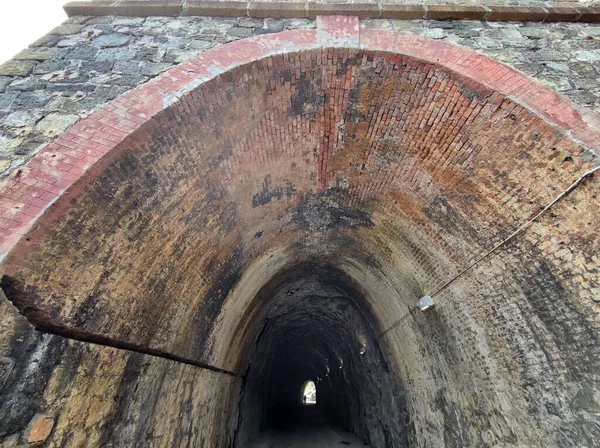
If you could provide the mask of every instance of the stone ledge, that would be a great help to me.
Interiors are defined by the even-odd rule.
[[[316,16],[337,15],[351,16],[358,17],[362,19],[371,18],[379,18],[380,14],[380,7],[376,4],[354,4],[346,3],[336,4],[308,3],[308,19],[315,19]]]
[[[223,17],[247,17],[247,2],[231,1],[212,1],[188,0],[183,2],[182,15],[189,16],[200,16]],[[278,6],[276,3],[272,5],[264,5],[267,6],[272,6],[272,8]]]
[[[269,18],[282,19],[305,18],[309,17],[308,4],[304,3],[276,3],[248,2],[248,9],[246,10],[248,17],[255,18]],[[244,2],[230,2],[231,3],[243,4],[245,9],[246,3]],[[206,3],[200,0],[198,3]]]
[[[434,20],[485,20],[491,9],[481,6],[465,6],[443,5],[426,6],[426,18]]]
[[[556,3],[546,7],[500,6],[434,5],[423,5],[417,4],[399,5],[379,3],[330,3],[289,2],[284,3],[200,0],[93,0],[89,1],[73,1],[66,4],[64,9],[68,16],[102,16],[106,15],[147,17],[152,16],[204,16],[227,17],[276,18],[308,18],[313,19],[318,15],[350,15],[362,18],[449,20],[481,20],[503,22],[511,21],[550,22],[581,22],[596,23],[600,22],[600,8],[574,6],[570,3]]]

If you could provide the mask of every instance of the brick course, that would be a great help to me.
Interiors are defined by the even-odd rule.
[[[545,206],[579,176],[597,164],[598,113],[584,109],[519,72],[472,50],[422,37],[360,27],[358,18],[319,17],[316,29],[289,31],[227,44],[186,62],[115,100],[74,125],[9,178],[2,191],[5,270],[22,297],[10,297],[31,320],[46,319],[62,327],[133,342],[241,372],[260,331],[260,321],[272,295],[259,293],[272,279],[302,263],[339,268],[361,288],[377,330],[383,331],[398,321],[417,298],[437,289]],[[387,333],[383,339],[389,368],[406,388],[399,392],[406,401],[416,445],[592,445],[598,434],[585,423],[598,395],[598,222],[598,179],[593,177],[522,235],[438,296],[438,307]],[[369,433],[377,422],[355,430],[382,445],[386,437]],[[221,427],[223,433],[210,435],[217,445],[235,431]],[[211,386],[222,392],[231,388],[230,380]],[[214,404],[231,427],[235,418]],[[273,291],[281,295],[288,284],[284,282]],[[113,406],[98,399],[108,412]],[[64,412],[79,408],[69,403]]]

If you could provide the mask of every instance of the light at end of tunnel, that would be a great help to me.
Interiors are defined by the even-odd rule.
[[[362,346],[359,352],[360,356],[361,355],[365,354],[366,350],[366,347]]]
[[[419,299],[418,305],[420,310],[424,311],[431,307],[435,305],[433,298],[430,296],[424,296]]]

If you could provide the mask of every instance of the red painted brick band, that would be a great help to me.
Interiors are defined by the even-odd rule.
[[[118,144],[128,137],[135,139],[143,138],[143,127],[151,118],[206,82],[235,68],[275,55],[283,55],[324,48],[359,48],[365,51],[382,52],[405,55],[442,68],[481,90],[489,90],[508,97],[566,133],[577,142],[593,150],[598,148],[600,140],[600,114],[591,110],[579,109],[574,103],[512,68],[469,49],[444,42],[417,36],[386,31],[360,28],[358,18],[345,16],[317,17],[317,29],[288,31],[240,40],[218,47],[174,68],[144,85],[120,96],[91,115],[72,126],[21,168],[11,175],[0,188],[0,259],[13,250],[12,260],[22,260],[35,243],[35,238],[52,228],[71,206],[71,202],[110,164],[119,158],[124,148]],[[36,230],[28,234],[35,222]]]
[[[600,21],[600,8],[560,6],[552,7],[486,6],[446,5],[429,5],[413,4],[403,5],[368,3],[345,3],[325,4],[302,2],[287,2],[283,3],[226,1],[178,0],[95,0],[87,2],[83,1],[73,1],[66,4],[64,9],[69,17],[78,15],[93,16],[109,15],[146,17],[151,16],[200,16],[274,18],[314,18],[318,15],[349,15],[361,18],[411,19],[454,20],[521,21],[569,22],[583,22],[596,23]]]

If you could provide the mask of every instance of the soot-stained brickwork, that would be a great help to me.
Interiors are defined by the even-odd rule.
[[[416,39],[359,26],[357,18],[319,18],[319,27],[241,42],[235,49],[190,61],[80,122],[11,178],[11,192],[26,194],[36,191],[23,183],[43,175],[42,184],[55,185],[39,198],[46,212],[36,219],[20,209],[9,215],[24,237],[5,241],[4,287],[12,301],[31,322],[132,343],[223,368],[244,376],[231,377],[154,357],[35,333],[7,301],[2,348],[17,375],[9,374],[5,414],[11,418],[0,434],[8,444],[21,443],[35,414],[51,415],[57,421],[50,444],[61,446],[76,438],[93,444],[243,446],[271,416],[282,381],[269,382],[271,373],[300,371],[284,360],[305,352],[309,371],[323,376],[333,365],[339,370],[320,386],[326,408],[344,426],[374,446],[595,446],[598,442],[598,222],[598,179],[591,177],[529,228],[436,296],[437,306],[425,313],[411,311],[419,297],[433,292],[503,240],[596,164],[597,115],[565,100],[521,74],[477,54],[430,39]],[[83,155],[90,168],[76,165],[75,154]]]

